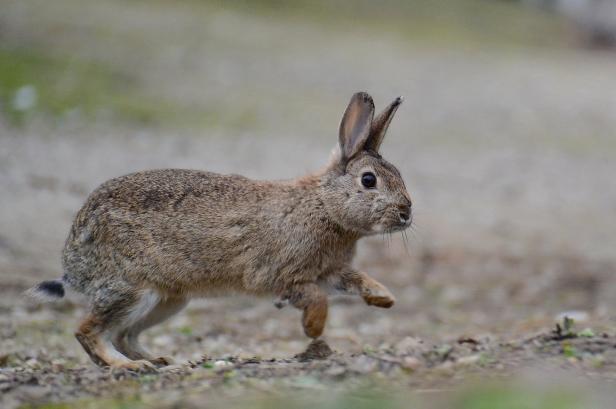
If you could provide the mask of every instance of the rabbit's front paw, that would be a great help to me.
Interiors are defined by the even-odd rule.
[[[391,293],[386,287],[374,280],[364,283],[364,287],[362,293],[362,297],[366,303],[366,304],[382,308],[390,308],[394,305],[395,301],[395,297]]]

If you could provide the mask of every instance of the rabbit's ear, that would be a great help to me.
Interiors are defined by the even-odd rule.
[[[366,92],[360,92],[353,95],[341,121],[339,132],[339,141],[341,153],[341,159],[344,163],[362,150],[370,134],[370,130],[374,114],[374,104],[372,98]]]
[[[403,97],[398,97],[382,112],[374,119],[371,125],[370,135],[365,145],[365,149],[373,151],[377,153],[386,133],[389,125],[399,107],[403,101]]]

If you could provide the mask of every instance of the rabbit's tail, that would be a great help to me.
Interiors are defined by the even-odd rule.
[[[52,280],[44,281],[27,290],[26,290],[25,294],[28,296],[41,302],[50,302],[59,300],[65,296],[65,289],[64,283],[62,279]]]

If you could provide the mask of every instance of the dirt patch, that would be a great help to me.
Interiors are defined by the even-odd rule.
[[[256,394],[264,388],[281,391],[297,388],[347,388],[362,382],[373,382],[376,378],[390,386],[407,387],[419,390],[452,388],[466,379],[483,376],[509,378],[529,367],[541,367],[543,371],[562,372],[570,375],[599,378],[614,374],[616,369],[616,338],[607,334],[571,334],[564,338],[552,331],[539,334],[530,338],[505,342],[487,338],[481,339],[461,337],[454,342],[434,344],[417,338],[405,337],[391,346],[365,350],[359,353],[337,352],[313,359],[305,354],[296,358],[270,358],[233,356],[217,357],[206,356],[180,364],[161,368],[157,373],[141,374],[129,371],[101,369],[89,364],[74,365],[69,361],[53,355],[56,349],[35,357],[20,353],[1,356],[3,367],[0,371],[0,385],[3,407],[14,407],[24,403],[73,402],[77,405],[85,399],[104,397],[125,399],[145,394],[155,401],[160,396],[160,407],[173,407],[162,403],[169,390],[189,391],[206,396],[215,390],[224,393],[241,391],[246,396]],[[312,343],[309,349],[314,352],[318,343]]]

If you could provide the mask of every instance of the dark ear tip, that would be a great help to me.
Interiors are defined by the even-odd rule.
[[[371,96],[366,92],[365,91],[361,91],[354,94],[353,99],[358,99],[363,102],[367,103],[371,103],[373,101]]]
[[[397,97],[394,101],[394,105],[396,106],[400,105],[404,101],[404,97],[402,96]]]

